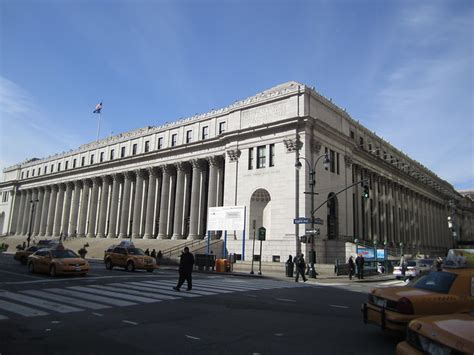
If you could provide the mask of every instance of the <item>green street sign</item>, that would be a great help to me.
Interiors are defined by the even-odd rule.
[[[263,241],[265,241],[266,237],[266,228],[262,226],[258,230],[258,240]]]

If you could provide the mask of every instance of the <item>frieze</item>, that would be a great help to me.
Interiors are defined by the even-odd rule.
[[[303,143],[298,139],[300,138],[291,138],[289,139],[284,139],[283,142],[285,146],[287,154],[288,153],[289,153],[297,151],[301,149],[303,145]]]
[[[241,155],[241,150],[237,149],[229,149],[231,150],[227,150],[227,154],[230,162],[237,162],[239,159]]]

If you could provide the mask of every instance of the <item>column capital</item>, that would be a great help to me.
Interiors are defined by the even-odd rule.
[[[103,175],[100,177],[103,183],[107,183],[110,184],[112,182],[113,178],[109,175]]]
[[[82,186],[82,181],[80,180],[75,180],[74,182],[73,180],[74,187],[77,188],[81,188]]]
[[[66,184],[66,188],[68,188],[73,189],[75,185],[74,182],[70,181],[65,183]]]
[[[83,178],[82,183],[84,187],[88,186],[86,187],[91,187],[92,185],[92,181],[89,179],[84,179]]]
[[[147,169],[148,173],[150,177],[152,176],[157,177],[160,173],[160,169],[157,167],[150,167],[148,168]]]
[[[131,171],[127,171],[122,173],[124,178],[124,179],[129,180],[133,180],[135,176],[135,174]]]
[[[164,174],[171,175],[173,175],[175,173],[175,169],[173,165],[163,165],[161,168]]]
[[[120,182],[119,183],[123,181],[123,175],[120,173],[115,173],[111,175],[111,176],[113,180],[114,181]]]
[[[102,180],[101,177],[97,176],[91,178],[93,185],[97,185],[101,184]]]
[[[193,169],[203,170],[205,166],[203,160],[199,159],[194,159],[190,161],[191,164]]]
[[[223,159],[222,156],[210,156],[212,157],[208,157],[207,160],[210,166],[221,167],[223,163]]]
[[[147,177],[147,170],[143,169],[138,169],[134,171],[135,174],[137,178],[140,177],[143,179]]]
[[[66,189],[66,183],[59,183],[58,186],[61,191],[65,191]]]
[[[231,149],[226,151],[227,154],[229,158],[230,163],[231,162],[236,162],[239,160],[241,153],[241,149],[240,151],[237,147],[236,149]]]
[[[187,162],[179,162],[174,165],[177,171],[186,172],[190,170],[190,164]]]
[[[59,190],[59,186],[55,184],[56,185],[51,185],[51,190],[52,192],[55,191],[57,192]]]

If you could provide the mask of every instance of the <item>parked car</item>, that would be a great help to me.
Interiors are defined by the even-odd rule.
[[[452,314],[448,315],[424,317],[411,321],[408,327],[405,341],[399,343],[396,348],[397,355],[432,354],[474,354],[474,342],[473,338],[474,332],[474,312],[469,314]]]
[[[412,260],[407,260],[407,268],[405,274],[405,278],[411,279],[419,275],[423,272],[427,272],[431,269],[433,265],[434,259],[416,259]],[[402,265],[394,266],[393,275],[398,279],[403,278]]]
[[[41,248],[42,247],[36,246],[38,245],[33,245],[24,250],[18,250],[14,255],[14,259],[19,261],[22,263],[20,264],[26,265],[27,263],[28,257]]]
[[[135,271],[135,269],[143,269],[149,272],[153,272],[156,266],[156,262],[155,258],[145,255],[143,250],[135,247],[132,243],[129,242],[125,243],[123,242],[118,245],[113,245],[106,250],[104,254],[104,262],[107,269],[111,270],[115,266],[122,267],[131,272]]]
[[[418,277],[405,286],[398,286],[382,288],[375,288],[368,296],[368,302],[362,305],[363,322],[378,325],[384,330],[404,331],[408,323],[412,320],[423,316],[456,313],[468,313],[474,309],[474,295],[471,289],[474,276],[474,264],[464,264],[464,267],[444,267],[442,271],[431,271]]]
[[[68,274],[78,274],[82,276],[85,276],[89,270],[89,263],[85,260],[79,257],[74,251],[64,248],[63,244],[59,244],[53,248],[41,248],[28,257],[28,270],[32,273],[38,272],[39,273],[48,273],[52,276]]]

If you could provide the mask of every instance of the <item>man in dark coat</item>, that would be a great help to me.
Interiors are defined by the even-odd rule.
[[[364,277],[364,259],[362,255],[363,254],[359,254],[356,259],[357,273],[358,280],[359,279],[363,279]]]
[[[307,280],[304,274],[305,274],[306,262],[305,264],[304,256],[302,253],[300,256],[296,256],[294,260],[295,265],[296,269],[296,273],[295,282],[298,282],[299,276],[300,274],[303,279],[304,282],[308,281]]]
[[[348,261],[348,267],[349,279],[352,280],[352,277],[355,273],[355,264],[352,256],[351,255]]]
[[[186,279],[187,282],[187,289],[189,292],[192,288],[192,276],[193,266],[195,262],[193,254],[189,252],[189,248],[185,247],[183,252],[180,258],[179,273],[179,280],[177,286],[172,288],[178,292]]]

